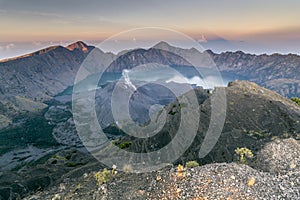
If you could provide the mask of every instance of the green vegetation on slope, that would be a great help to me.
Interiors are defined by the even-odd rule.
[[[33,116],[23,116],[28,119],[22,125],[8,129],[3,129],[5,130],[0,131],[0,155],[1,155],[11,150],[20,148],[25,147],[29,144],[31,144],[37,147],[41,147],[44,148],[59,145],[53,137],[52,134],[53,125],[49,125],[43,116],[43,113],[40,113]]]
[[[294,97],[290,99],[295,102],[300,106],[300,98]]]

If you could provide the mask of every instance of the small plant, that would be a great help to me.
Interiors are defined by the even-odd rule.
[[[252,130],[251,129],[248,133],[249,136],[257,139],[262,138],[266,137],[265,136],[264,133]]]
[[[256,180],[254,177],[252,177],[248,179],[248,186],[253,186],[255,184]]]
[[[247,148],[237,148],[235,151],[235,153],[239,155],[240,157],[240,162],[243,164],[247,164],[247,158],[253,158],[253,154],[252,151]]]
[[[180,103],[179,106],[180,108],[184,108],[188,106],[187,105],[186,103]]]
[[[53,155],[52,158],[57,160],[66,161],[67,161],[67,158],[64,157],[59,155]]]
[[[114,175],[115,173],[115,171],[111,171],[106,169],[105,167],[102,172],[100,171],[95,174],[95,178],[97,182],[97,185],[100,186],[103,184],[104,184],[110,181]]]
[[[130,148],[130,147],[132,144],[132,142],[124,142],[117,145],[120,149],[125,149]]]
[[[196,161],[188,161],[185,166],[187,167],[185,168],[194,168],[199,166],[199,163]]]
[[[291,100],[298,104],[300,107],[300,98],[294,97],[292,98],[291,99]]]
[[[67,154],[65,158],[68,160],[70,160],[72,156],[72,154]]]
[[[81,189],[81,185],[82,184],[78,183],[74,191],[76,192],[77,191]]]
[[[126,174],[134,172],[133,171],[132,166],[130,164],[126,164],[123,166],[123,170]]]
[[[179,164],[177,167],[177,177],[181,178],[186,176],[186,170],[183,165]]]

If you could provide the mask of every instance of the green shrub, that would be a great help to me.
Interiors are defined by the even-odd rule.
[[[102,172],[100,171],[95,174],[95,178],[97,182],[98,187],[99,186],[105,183],[106,183],[111,180],[112,176],[111,172],[105,168],[104,168]]]
[[[192,168],[200,166],[198,165],[200,164],[196,161],[188,161],[185,166],[187,167],[185,168]]]
[[[247,134],[251,137],[258,139],[263,138],[266,136],[264,133],[252,130],[250,130]]]
[[[294,97],[290,99],[295,102],[300,106],[300,98]]]
[[[252,151],[247,148],[237,148],[235,151],[235,153],[239,155],[240,157],[240,162],[243,164],[247,164],[247,158],[253,158],[253,154]]]
[[[65,158],[68,160],[70,160],[72,156],[71,154],[67,154]]]
[[[58,160],[62,161],[66,161],[68,160],[64,157],[56,154],[57,155],[53,155],[52,158]]]
[[[133,142],[124,142],[117,145],[120,149],[125,149],[130,147],[132,143]]]
[[[95,178],[97,182],[97,185],[100,186],[103,184],[107,183],[108,182],[117,174],[116,167],[117,166],[113,165],[112,170],[108,170],[105,168],[101,171],[100,171],[95,174]]]

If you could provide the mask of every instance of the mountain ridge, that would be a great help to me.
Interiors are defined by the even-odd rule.
[[[273,90],[286,97],[300,96],[300,56],[293,54],[284,55],[278,54],[269,55],[265,54],[260,55],[248,54],[240,51],[217,54],[209,50],[201,52],[196,49],[183,49],[174,47],[163,41],[148,49],[135,49],[118,56],[111,53],[106,53],[99,49],[93,46],[89,46],[81,40],[64,47],[59,45],[50,47],[4,62],[0,62],[0,68],[2,72],[0,76],[0,102],[8,108],[11,102],[17,102],[17,96],[39,103],[51,99],[56,95],[74,84],[74,81],[79,68],[88,55],[92,52],[93,56],[98,58],[95,61],[95,68],[92,73],[97,73],[97,67],[105,67],[110,64],[115,65],[115,70],[113,66],[111,72],[116,71],[120,73],[123,69],[145,63],[153,61],[164,64],[188,64],[196,66],[202,63],[203,58],[209,58],[212,65],[213,61],[221,72],[232,74],[238,79],[247,80],[258,83],[260,85]],[[0,112],[4,123],[7,124],[7,113]],[[134,60],[133,58],[138,58],[139,54],[142,58]],[[183,62],[184,59],[189,62]]]
[[[42,102],[52,99],[58,93],[63,91],[74,84],[76,73],[84,60],[94,48],[87,46],[87,51],[80,49],[77,43],[74,43],[70,45],[74,47],[72,51],[62,46],[53,46],[34,52],[33,53],[4,62],[0,62],[1,75],[0,76],[0,105],[1,103],[0,115],[6,116],[5,118],[1,117],[1,122],[7,124],[7,118],[12,121],[15,116],[21,113],[27,112],[31,110],[31,106],[36,107]],[[111,59],[111,56],[100,51],[95,51],[96,54],[105,58]],[[20,98],[16,98],[19,96],[22,97],[20,103]],[[24,105],[26,106],[18,106],[20,105]]]
[[[89,46],[85,43],[81,41],[78,41],[74,43],[67,46],[65,47],[71,51],[74,51],[75,49],[80,50],[83,52],[85,52],[89,51],[89,48],[93,46]]]
[[[245,77],[250,81],[255,82],[261,85],[274,90],[283,95],[290,97],[299,95],[300,81],[300,56],[295,54],[289,54],[285,55],[281,54],[274,54],[270,55],[264,54],[258,55],[245,53],[241,51],[231,52],[225,52],[218,54],[210,50],[206,50],[201,52],[196,49],[183,49],[171,46],[171,45],[163,41],[161,41],[149,49],[145,50],[158,49],[172,52],[188,60],[193,65],[198,62],[203,62],[199,58],[204,55],[209,55],[215,63],[220,71],[236,74],[238,76]],[[64,55],[67,62],[80,64],[89,53],[96,48],[100,54],[108,54],[93,46],[89,46],[80,40],[65,47],[59,46],[53,46],[28,54],[18,57],[6,60],[2,60],[0,63],[0,68],[4,65],[18,65],[18,62],[22,62],[24,66],[34,65],[40,61],[43,62],[39,65],[42,67],[49,65],[49,58],[44,58],[49,56],[58,61],[51,61],[53,66],[60,65],[60,61]],[[10,66],[11,70],[15,70],[17,72],[22,69],[19,67]],[[109,53],[110,59],[105,59],[108,61],[113,60],[116,55]],[[126,53],[133,53],[140,50],[138,48]],[[167,59],[166,55],[162,55],[161,59]],[[71,57],[65,54],[73,54]],[[32,63],[33,58],[36,60]],[[76,65],[72,68],[77,68]]]
[[[38,50],[31,53],[28,53],[23,55],[10,58],[0,60],[0,63],[3,63],[20,59],[32,56],[44,54],[54,50],[58,48],[64,48],[70,50],[68,51],[73,51],[76,49],[81,51],[85,53],[89,52],[90,51],[96,47],[88,45],[82,41],[78,41],[73,43],[72,43],[66,46],[59,45],[55,45],[51,46],[41,49]]]
[[[71,52],[75,49],[81,49],[81,50],[89,47],[91,48],[95,48],[96,46],[89,45],[83,41],[79,40],[66,46],[56,45],[51,46],[29,53],[19,56],[8,58],[7,58],[0,60],[0,64],[2,62],[7,62],[7,61],[19,59],[36,54],[41,54],[38,52],[47,52],[54,49],[58,47],[68,48]],[[206,52],[206,53],[214,55],[230,54],[241,53],[246,55],[259,56],[295,56],[300,57],[300,55],[295,53],[288,53],[284,54],[280,53],[273,53],[269,54],[263,53],[265,54],[259,54],[247,52],[241,51],[243,50],[230,51],[226,51],[219,53],[217,53],[210,49],[205,49],[202,53]],[[178,47],[173,46],[168,43],[164,41],[161,41],[149,48],[165,49],[170,48],[178,48]],[[199,51],[199,50],[193,47],[188,49],[183,48],[179,48],[179,49],[187,50],[191,50],[195,51],[195,50]],[[117,54],[115,55],[117,55],[122,52],[122,51]]]

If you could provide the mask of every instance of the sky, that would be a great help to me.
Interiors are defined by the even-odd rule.
[[[171,29],[181,32],[200,42],[204,48],[213,50],[217,52],[241,50],[252,53],[293,53],[300,54],[300,1],[294,0],[254,0],[250,1],[240,0],[192,0],[186,1],[170,0],[52,0],[0,0],[0,59],[26,53],[53,44],[67,44],[78,40],[82,40],[88,43],[94,41],[101,41],[123,31],[135,28],[148,27],[159,27]]]

